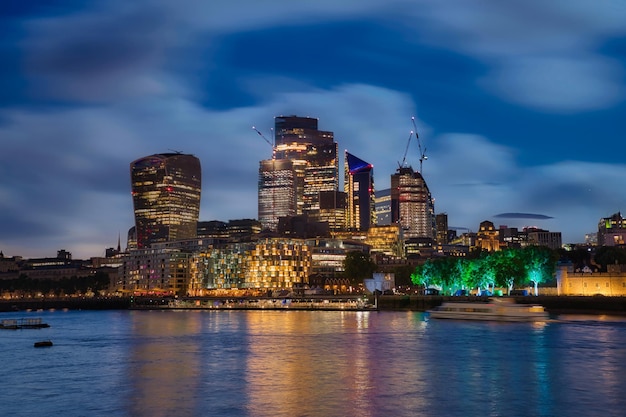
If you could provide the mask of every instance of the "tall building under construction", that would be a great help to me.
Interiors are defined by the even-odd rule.
[[[436,227],[434,201],[427,185],[421,173],[415,171],[409,166],[397,168],[396,173],[391,176],[391,201],[392,223],[397,223],[400,227],[401,232],[404,239],[419,238],[423,238],[436,239]]]

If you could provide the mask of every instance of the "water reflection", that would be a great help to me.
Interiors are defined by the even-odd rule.
[[[432,415],[459,416],[546,416],[567,415],[582,409],[581,415],[607,415],[626,406],[626,389],[623,382],[626,335],[626,323],[583,319],[544,323],[501,323],[428,320],[424,314],[413,312],[323,312],[289,311],[145,312],[130,313],[131,330],[127,346],[119,346],[130,354],[125,359],[127,403],[124,416],[193,416],[204,415],[253,417],[278,416],[357,416],[361,417]]]
[[[250,335],[250,353],[247,358],[248,408],[251,415],[258,416],[333,415],[342,401],[363,402],[368,380],[367,354],[363,350],[363,335],[360,330],[367,325],[367,313],[355,312],[268,312],[248,315],[248,331]],[[349,335],[350,343],[342,342],[342,336]],[[344,395],[337,395],[338,388]],[[337,314],[341,315],[338,321]]]
[[[135,312],[132,316],[132,332],[135,337],[130,347],[130,358],[127,370],[131,389],[128,408],[131,416],[195,416],[193,408],[200,382],[200,371],[199,348],[197,339],[192,337],[201,330],[201,314],[192,314],[172,312]]]

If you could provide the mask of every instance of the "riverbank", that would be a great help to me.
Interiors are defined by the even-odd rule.
[[[548,312],[552,314],[605,314],[626,315],[626,297],[582,296],[515,296],[515,302],[522,304],[539,304],[545,307]],[[483,297],[465,296],[461,297],[439,296],[380,296],[377,303],[380,310],[426,311],[440,305],[445,301],[486,301],[487,299]]]
[[[176,308],[172,297],[65,297],[63,298],[48,298],[0,300],[0,312],[21,311],[31,311],[55,309],[84,310],[115,310],[135,308],[150,309]],[[514,297],[517,303],[526,303],[541,304],[552,314],[605,314],[626,315],[626,297],[605,297],[595,296],[591,297],[575,296],[521,296]],[[421,296],[415,295],[383,295],[376,298],[372,296],[368,297],[369,304],[375,305],[378,310],[385,311],[426,311],[440,305],[445,301],[470,301],[485,300],[485,298],[473,297]],[[267,302],[268,298],[240,299],[214,297],[199,299],[185,299],[185,304],[177,307],[187,306],[191,307],[209,305],[215,308],[228,305],[241,307],[244,300],[248,303],[255,300]],[[338,302],[342,300],[362,298],[354,296],[349,297],[343,296],[318,296],[318,302]],[[281,299],[280,304],[281,310],[288,303],[283,304]],[[293,303],[294,307],[298,304]]]
[[[57,298],[36,298],[6,299],[0,300],[0,312],[21,311],[30,311],[57,309],[82,310],[109,310],[128,309],[131,304],[130,298],[126,297],[61,297]]]

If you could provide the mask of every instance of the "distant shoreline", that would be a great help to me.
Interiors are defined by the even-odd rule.
[[[131,297],[65,297],[63,298],[49,298],[0,300],[0,312],[31,311],[57,309],[82,310],[126,310],[143,302],[142,309],[163,309],[163,305],[172,298],[148,297],[136,297],[131,301]],[[552,314],[593,314],[626,315],[626,297],[584,296],[519,296],[514,297],[517,303],[531,304],[541,304]],[[480,297],[458,297],[406,295],[381,295],[375,301],[373,296],[369,296],[369,301],[376,304],[379,311],[426,311],[439,305],[443,302],[452,299],[456,301],[470,301],[487,300]],[[315,296],[321,298],[332,300],[343,299],[345,296]],[[229,297],[210,297],[216,301],[233,299]]]

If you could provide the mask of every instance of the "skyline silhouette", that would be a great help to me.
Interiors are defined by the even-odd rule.
[[[534,226],[563,233],[563,242],[583,243],[585,233],[595,232],[599,220],[623,209],[626,199],[623,189],[626,121],[622,117],[626,109],[625,9],[606,4],[554,3],[495,4],[477,0],[428,1],[378,0],[335,2],[262,3],[243,0],[220,4],[182,0],[175,5],[153,0],[132,3],[114,0],[98,4],[69,0],[54,3],[37,0],[8,3],[0,14],[0,57],[4,64],[0,100],[0,248],[6,256],[46,257],[64,248],[78,258],[103,255],[134,224],[128,164],[139,157],[174,150],[198,156],[203,168],[200,220],[257,218],[258,162],[271,157],[271,148],[249,127],[254,126],[268,138],[276,116],[294,114],[319,118],[319,129],[333,131],[341,153],[348,150],[374,165],[375,188],[386,188],[404,154],[410,130],[417,130],[429,160],[423,160],[423,175],[435,201],[435,212],[448,214],[450,226],[475,230],[483,219],[514,227]],[[411,142],[405,161],[418,170],[421,154],[415,142]],[[500,213],[526,213],[544,217],[500,217]]]

